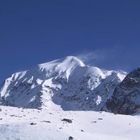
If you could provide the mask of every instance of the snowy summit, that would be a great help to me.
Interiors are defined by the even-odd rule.
[[[10,77],[5,80],[4,84],[1,89],[0,94],[1,104],[13,106],[17,107],[32,108],[46,108],[49,110],[97,110],[95,111],[105,108],[106,101],[111,97],[113,91],[118,84],[122,81],[126,74],[118,71],[112,71],[102,70],[102,69],[84,64],[81,60],[76,57],[72,56],[68,56],[67,58],[61,59],[56,60],[42,64],[40,64],[36,67],[29,70],[15,73]]]

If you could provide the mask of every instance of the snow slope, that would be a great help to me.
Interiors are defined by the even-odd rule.
[[[95,111],[101,110],[104,108],[106,100],[111,96],[113,91],[118,84],[122,81],[126,74],[125,72],[111,71],[103,70],[99,68],[91,66],[86,65],[79,59],[73,56],[68,56],[67,58],[55,60],[47,63],[41,64],[36,67],[29,70],[15,73],[10,77],[5,80],[4,84],[1,89],[0,94],[0,101],[2,105],[4,105],[28,108],[46,108],[49,110],[97,110]]]
[[[41,110],[31,109],[27,109],[8,107],[1,106],[2,111],[0,113],[0,140],[69,140],[70,135],[75,140],[111,140],[139,140],[140,120],[140,116],[134,116],[116,115],[109,113],[101,112],[87,111],[89,112],[81,111],[49,111],[45,109]],[[62,121],[64,118],[72,120],[72,123],[70,123]]]

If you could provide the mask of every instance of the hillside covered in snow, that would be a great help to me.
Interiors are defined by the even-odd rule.
[[[119,115],[115,115],[111,113],[100,112],[88,111],[49,111],[45,109],[41,110],[31,109],[26,109],[1,106],[0,117],[0,140],[139,140],[140,120],[140,116]]]
[[[139,114],[140,112],[140,69],[137,69],[128,74],[122,71],[108,70],[101,69],[97,67],[84,64],[81,60],[73,56],[69,56],[63,59],[59,59],[39,65],[28,70],[15,73],[5,80],[3,84],[0,88],[0,140],[87,140],[85,139],[92,140],[139,140],[140,120]],[[120,114],[130,114],[128,115],[118,115]]]
[[[10,76],[12,77],[7,78],[1,88],[0,93],[0,101],[2,105],[6,105],[11,106],[27,108],[38,108],[36,109],[46,108],[49,110],[65,110],[76,111],[85,110],[89,111],[90,110],[99,111],[105,108],[107,100],[111,97],[114,90],[119,83],[123,80],[126,75],[126,72],[114,71],[109,71],[101,69],[97,67],[89,66],[85,64],[79,59],[73,56],[68,56],[67,58],[55,60],[47,63],[41,64],[29,70],[15,73]]]

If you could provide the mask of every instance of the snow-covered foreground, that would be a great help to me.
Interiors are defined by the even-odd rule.
[[[1,106],[0,117],[0,140],[70,140],[74,139],[72,140],[139,140],[140,134],[139,135],[140,125],[140,116],[136,116],[116,115],[112,114],[103,112],[96,112],[90,111],[86,112],[82,111],[55,111],[39,110],[27,109],[8,107]],[[72,120],[72,122],[68,122],[62,119],[67,119]]]

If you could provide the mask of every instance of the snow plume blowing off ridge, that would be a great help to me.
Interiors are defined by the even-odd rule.
[[[98,58],[99,60],[99,56],[95,53],[97,52],[83,52],[85,53],[81,53],[75,56],[84,62],[84,63],[89,64],[94,64],[97,60]]]
[[[137,61],[137,58],[139,58],[139,50],[135,47],[130,47],[126,49],[125,47],[119,46],[115,46],[117,47],[113,47],[103,48],[103,47],[96,49],[93,51],[88,51],[82,52],[76,55],[79,58],[86,63],[90,65],[92,65],[100,67],[106,69],[112,69],[119,70],[130,71],[138,67],[139,65],[139,61]],[[128,63],[129,61],[129,65]]]
[[[77,57],[83,61],[84,63],[95,66],[98,66],[105,69],[113,69],[114,67],[114,63],[118,66],[116,62],[115,58],[117,59],[115,55],[114,54],[114,50],[108,49],[110,50],[105,49],[107,50],[101,49],[103,50],[97,49],[93,51],[86,51],[82,53],[77,54],[76,57]],[[115,69],[119,69],[120,68],[115,66]],[[113,62],[110,61],[115,61]]]

